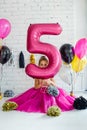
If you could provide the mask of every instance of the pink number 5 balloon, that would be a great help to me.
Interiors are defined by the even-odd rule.
[[[47,56],[49,60],[49,65],[45,68],[42,69],[36,65],[32,64],[29,64],[27,65],[25,70],[27,75],[28,75],[34,78],[39,78],[44,79],[53,77],[59,70],[61,65],[61,58],[59,50],[54,46],[50,44],[41,42],[40,39],[41,36],[45,34],[50,35],[48,34],[55,35],[59,35],[61,33],[62,29],[60,25],[58,24],[34,24],[30,25],[30,26],[27,33],[27,50],[31,53],[36,53],[43,54]]]

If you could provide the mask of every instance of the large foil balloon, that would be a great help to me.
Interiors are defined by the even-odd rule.
[[[45,68],[41,68],[34,64],[29,64],[27,65],[25,70],[27,75],[28,75],[34,78],[39,78],[44,79],[52,77],[59,71],[61,64],[61,56],[59,50],[54,46],[48,43],[45,43],[40,41],[40,37],[43,35],[59,35],[61,33],[62,29],[60,25],[58,24],[33,24],[28,28],[27,37],[27,50],[31,53],[43,54],[47,56],[49,60],[49,65]]]
[[[68,64],[71,63],[72,59],[73,60],[75,54],[74,47],[70,44],[65,44],[61,46],[60,49],[61,56],[63,61]]]
[[[86,57],[85,57],[81,59],[76,56],[75,56],[72,62],[71,61],[72,68],[75,72],[79,72],[83,70],[87,64],[87,60]]]
[[[3,64],[7,63],[7,62],[10,58],[11,54],[10,49],[6,46],[2,46],[0,49],[0,63]]]
[[[0,38],[2,39],[6,37],[7,37],[11,30],[11,26],[10,22],[6,19],[0,19]]]
[[[75,47],[75,53],[78,57],[79,58],[81,59],[82,58],[86,55],[87,55],[87,38],[83,38],[79,40],[78,40]]]

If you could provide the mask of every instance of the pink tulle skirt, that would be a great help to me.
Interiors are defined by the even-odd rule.
[[[58,106],[61,110],[62,111],[69,111],[74,109],[73,106],[73,102],[74,104],[75,97],[71,96],[64,91],[63,89],[59,88],[58,89],[59,93],[58,96],[55,97],[50,95],[46,92],[46,87],[41,88],[37,89],[36,90],[33,86],[33,88],[31,88],[25,92],[20,95],[17,96],[10,99],[8,100],[14,102],[18,104],[18,106],[16,110],[20,111],[29,112],[35,112],[46,113],[48,108],[52,106]]]

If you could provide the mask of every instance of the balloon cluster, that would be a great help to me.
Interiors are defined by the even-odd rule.
[[[79,40],[78,40],[75,46],[75,55],[74,59],[71,64],[72,64],[72,68],[75,72],[79,72],[83,70],[85,67],[87,63],[86,54],[87,56],[87,38],[83,38]]]
[[[75,83],[77,74],[78,74],[78,72],[82,71],[85,67],[87,63],[86,55],[87,53],[87,38],[83,38],[79,40],[78,40],[74,48],[71,44],[65,44],[60,47],[60,51],[63,62],[64,61],[60,70],[59,75],[62,80],[67,84],[71,86],[72,90],[71,89],[70,95],[73,95],[73,87]]]
[[[7,37],[11,30],[11,26],[10,22],[6,19],[0,19],[0,62],[2,65],[6,63],[7,63],[7,62],[10,58],[11,54],[10,50],[7,46],[3,46],[2,43],[2,38],[3,40],[6,36]]]
[[[78,40],[74,48],[71,44],[65,44],[60,47],[60,51],[62,59],[66,64],[71,64],[71,68],[76,72],[81,72],[79,71],[83,70],[87,63],[87,60],[85,56],[86,56],[87,52],[87,38],[83,38],[79,40]]]

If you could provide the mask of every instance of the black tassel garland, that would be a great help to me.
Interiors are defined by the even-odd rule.
[[[24,55],[22,51],[21,51],[19,55],[19,68],[24,68],[25,66]]]

